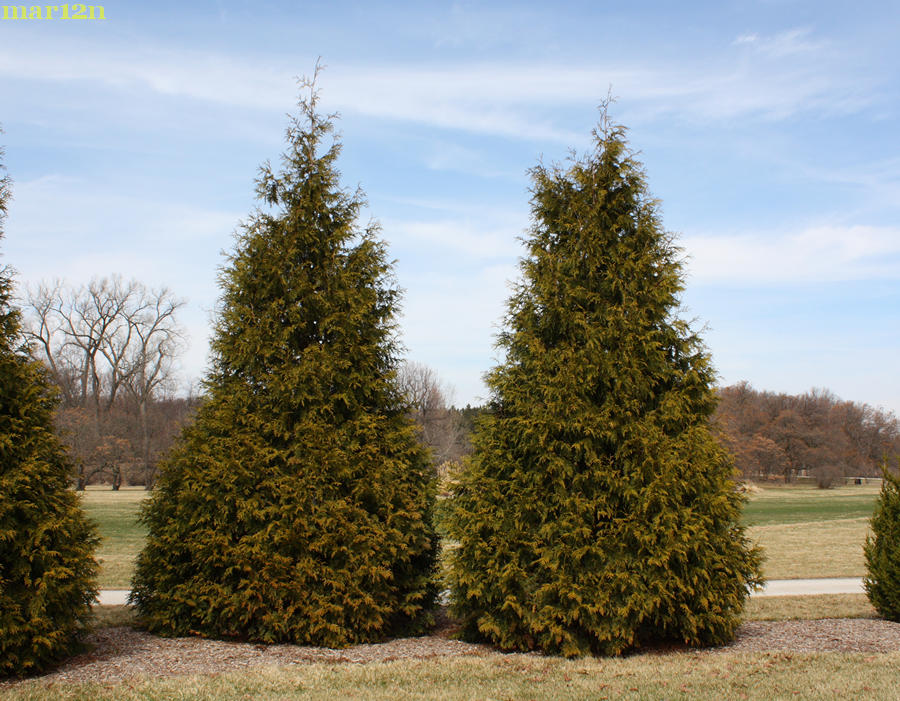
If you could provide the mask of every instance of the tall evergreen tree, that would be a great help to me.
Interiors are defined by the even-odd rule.
[[[292,119],[279,173],[264,165],[256,187],[263,205],[242,228],[228,266],[220,273],[221,305],[212,343],[212,368],[205,380],[207,400],[162,467],[160,479],[142,516],[150,534],[137,563],[132,598],[148,628],[156,632],[341,646],[423,628],[429,621],[435,593],[433,578],[436,542],[431,520],[435,477],[395,383],[398,351],[395,324],[399,293],[376,226],[360,229],[357,222],[363,196],[341,189],[335,163],[341,148],[333,134],[333,118],[319,115],[314,80],[303,85],[310,92],[300,100],[301,117]]]
[[[886,461],[882,468],[883,474],[883,483],[874,514],[871,520],[871,535],[867,537],[864,550],[867,566],[867,574],[864,584],[869,600],[880,615],[889,620],[900,622],[900,472],[891,471]]]
[[[474,452],[455,492],[449,534],[458,544],[450,564],[452,606],[468,634],[508,649],[541,649],[570,656],[588,653],[617,654],[654,640],[671,639],[694,645],[725,642],[733,636],[749,587],[760,581],[759,553],[749,545],[739,521],[742,499],[734,489],[732,461],[711,435],[708,420],[715,406],[714,373],[700,339],[677,314],[684,276],[672,235],[663,229],[656,201],[648,194],[642,167],[628,147],[623,127],[609,123],[604,107],[593,152],[567,166],[533,168],[532,226],[521,268],[524,279],[510,299],[505,331],[498,338],[506,359],[486,377],[493,396],[489,413],[479,421],[473,438]]]
[[[0,677],[39,672],[72,651],[96,595],[97,564],[93,557],[98,540],[92,525],[85,519],[76,495],[69,487],[71,465],[53,430],[53,415],[58,401],[42,367],[28,356],[20,331],[20,314],[12,305],[12,271],[4,265],[0,270]],[[0,149],[0,240],[10,194],[10,180],[5,174]]]

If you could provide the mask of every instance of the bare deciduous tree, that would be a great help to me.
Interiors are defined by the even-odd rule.
[[[69,429],[69,442],[79,467],[79,487],[83,487],[93,476],[103,472],[110,478],[115,490],[121,483],[123,462],[140,462],[146,484],[151,483],[153,466],[150,405],[165,390],[170,390],[174,379],[175,362],[182,347],[183,333],[176,320],[176,312],[185,304],[166,289],[151,290],[137,280],[123,281],[118,275],[110,278],[96,278],[82,288],[72,289],[57,281],[28,291],[26,333],[35,354],[47,364],[63,395],[60,427]],[[127,418],[129,401],[134,405],[138,428],[132,429]]]
[[[402,365],[398,374],[398,383],[411,408],[412,417],[420,427],[423,442],[430,447],[437,465],[458,460],[468,451],[468,438],[458,412],[448,405],[452,392],[439,378],[433,369],[419,362],[409,361]]]
[[[150,404],[162,390],[171,389],[175,362],[183,343],[183,334],[176,321],[175,314],[184,302],[173,297],[167,289],[156,292],[143,291],[140,301],[129,316],[129,325],[133,332],[133,341],[127,349],[129,360],[125,384],[138,408],[141,430],[141,457],[146,484],[149,488],[152,481],[153,462],[151,452],[151,428],[148,410]]]
[[[32,343],[33,352],[45,362],[62,393],[64,407],[77,405],[76,388],[76,378],[80,361],[73,352],[74,347],[66,344],[60,310],[63,306],[62,297],[62,283],[57,280],[51,285],[42,282],[36,289],[27,289],[27,310],[29,314],[28,323],[24,329],[26,336]]]

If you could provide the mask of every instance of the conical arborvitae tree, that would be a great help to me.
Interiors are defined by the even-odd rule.
[[[72,467],[53,429],[53,416],[58,399],[41,365],[30,358],[21,338],[19,312],[12,305],[12,275],[9,267],[0,267],[0,677],[36,673],[61,659],[73,649],[96,595],[97,564],[92,556],[99,539],[81,509],[75,492],[68,487]],[[9,194],[9,180],[4,175],[0,161],[0,240]]]
[[[733,636],[749,588],[760,581],[759,554],[748,542],[739,520],[743,501],[735,489],[732,461],[710,434],[709,419],[715,406],[714,373],[700,340],[677,315],[683,275],[673,237],[662,227],[657,204],[648,194],[642,167],[627,146],[624,128],[609,124],[604,110],[592,153],[568,167],[533,168],[533,224],[521,266],[524,279],[510,300],[506,328],[498,340],[506,359],[486,377],[492,393],[490,412],[476,427],[473,452],[454,496],[448,536],[459,543],[450,564],[452,610],[464,622],[464,633],[508,649],[540,649],[569,656],[591,653],[616,654],[663,638],[693,645],[724,643]]]
[[[885,463],[883,467],[883,483],[876,509],[871,521],[871,534],[867,539],[864,550],[867,566],[867,574],[864,584],[869,600],[880,615],[889,620],[900,622],[900,473],[893,473]]]
[[[335,164],[339,151],[331,118],[317,114],[314,81],[300,104],[302,116],[291,121],[280,173],[263,166],[256,191],[264,205],[243,228],[227,267],[220,274],[221,306],[212,341],[212,367],[205,380],[207,400],[166,461],[143,516],[150,535],[137,563],[132,599],[149,630],[163,634],[290,642],[336,647],[422,630],[430,621],[436,590],[433,578],[436,538],[431,521],[435,487],[427,450],[420,445],[395,382],[397,355],[394,318],[399,296],[376,228],[359,229],[357,221],[362,195],[342,190]]]

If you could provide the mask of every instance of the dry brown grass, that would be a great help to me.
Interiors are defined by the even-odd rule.
[[[764,567],[765,576],[772,579],[860,576],[865,574],[862,548],[867,530],[867,519],[860,516],[860,511],[870,510],[879,491],[879,485],[870,484],[827,490],[795,485],[758,488],[751,496],[747,511],[751,523],[760,523],[749,528],[750,535],[765,548],[768,559]],[[128,588],[133,571],[134,559],[142,546],[145,532],[137,520],[138,506],[149,495],[141,488],[125,488],[115,493],[107,487],[90,487],[83,497],[83,503],[89,515],[99,523],[103,541],[97,556],[102,560],[100,582],[101,588]]]
[[[90,624],[92,628],[99,628],[121,626],[134,626],[136,623],[136,616],[135,611],[132,606],[112,605],[95,605],[92,609],[93,618]]]
[[[864,594],[840,594],[834,595],[759,597],[751,597],[744,613],[744,620],[806,620],[828,618],[874,618],[878,615]]]
[[[754,526],[749,529],[750,537],[764,547],[766,558],[763,567],[764,575],[770,579],[781,579],[865,576],[866,571],[863,548],[868,528],[868,518],[854,518],[801,523]]]
[[[483,656],[422,660],[403,660],[372,664],[319,664],[258,668],[225,674],[137,680],[113,684],[47,684],[37,680],[8,689],[0,695],[12,701],[42,701],[48,698],[85,701],[105,700],[206,699],[227,701],[241,699],[413,699],[712,699],[779,699],[798,698],[895,700],[900,683],[900,653],[867,654],[855,653],[799,654],[779,652],[762,653],[684,652],[680,653],[635,655],[627,658],[567,660],[530,655],[489,653]]]
[[[798,620],[832,618],[874,618],[877,614],[864,594],[841,594],[831,595],[761,597],[751,597],[745,610],[744,620]],[[130,626],[136,623],[135,613],[132,607],[124,606],[94,606],[93,626],[99,628],[111,626]]]

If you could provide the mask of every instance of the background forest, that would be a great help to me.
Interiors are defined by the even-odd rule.
[[[157,460],[167,452],[181,427],[202,402],[202,393],[179,384],[177,368],[184,335],[176,316],[183,303],[167,289],[153,290],[138,281],[99,277],[82,288],[72,288],[60,283],[46,284],[28,292],[25,307],[27,332],[34,356],[46,365],[63,398],[56,424],[73,457],[76,471],[72,481],[81,489],[87,484],[110,484],[114,490],[123,484],[153,486]],[[892,412],[863,403],[843,400],[824,388],[797,395],[758,390],[746,382],[718,389],[719,404],[713,420],[722,441],[734,455],[736,467],[744,480],[813,480],[822,488],[832,487],[848,478],[878,478],[883,460],[894,461],[900,453],[900,422]],[[409,401],[424,442],[430,447],[435,465],[445,473],[470,450],[469,437],[482,406],[453,406],[453,391],[432,368],[411,360],[402,366],[399,382]]]

